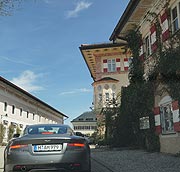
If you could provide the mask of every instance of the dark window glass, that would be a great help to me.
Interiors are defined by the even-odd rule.
[[[21,107],[20,110],[20,116],[22,116],[23,109]]]
[[[172,9],[172,27],[173,33],[177,31],[179,28],[178,18],[178,14],[177,7],[176,7]]]
[[[4,111],[7,111],[7,102],[4,102]]]
[[[16,106],[12,105],[12,114],[16,113],[15,112],[15,107]]]

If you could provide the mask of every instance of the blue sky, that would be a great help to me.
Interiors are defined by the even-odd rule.
[[[71,124],[69,122],[84,112],[90,110],[90,107],[93,100],[93,88],[91,85],[93,81],[87,67],[79,50],[79,46],[82,44],[89,44],[109,42],[109,38],[113,31],[129,0],[122,0],[120,1],[114,0],[32,0],[24,0],[11,14],[10,16],[0,16],[0,72],[1,76],[17,85],[30,93],[70,117],[65,123]]]

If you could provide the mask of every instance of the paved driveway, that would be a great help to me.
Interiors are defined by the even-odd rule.
[[[151,153],[141,150],[108,150],[94,149],[93,151],[92,149],[92,163],[93,169],[92,167],[92,172],[99,172],[98,168],[97,170],[95,164],[99,164],[103,166],[104,169],[106,167],[107,170],[103,171],[112,172],[180,172],[180,157],[175,157],[174,155],[170,155],[161,153]],[[95,162],[94,164],[93,162],[94,160]]]

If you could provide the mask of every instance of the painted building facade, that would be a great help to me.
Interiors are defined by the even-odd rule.
[[[103,111],[101,111],[105,108],[111,108],[119,106],[120,104],[121,89],[122,87],[126,87],[129,83],[128,77],[129,69],[129,64],[131,57],[131,53],[126,50],[126,46],[125,42],[122,41],[121,43],[115,44],[110,43],[102,44],[85,45],[81,45],[80,50],[90,72],[92,78],[94,82],[93,81],[92,85],[94,89],[93,98],[93,102],[94,110],[97,116],[97,119],[98,123],[102,123],[104,120]],[[101,125],[103,126],[98,128],[101,134],[105,134],[105,125]]]
[[[142,56],[144,60],[144,76],[147,80],[149,76],[153,71],[157,61],[155,57],[158,49],[158,43],[159,39],[163,50],[167,49],[172,46],[175,47],[179,44],[178,39],[176,39],[180,32],[180,0],[130,0],[130,1],[127,7],[115,28],[109,40],[117,44],[120,40],[120,38],[125,38],[129,31],[133,29],[139,30],[142,35],[142,43],[140,46],[140,56]],[[155,90],[155,94],[154,115],[156,132],[159,136],[160,142],[160,151],[170,153],[176,153],[180,152],[180,127],[179,102],[171,97],[168,92],[167,86],[162,83],[159,83]],[[158,35],[158,29],[160,29],[160,35]]]
[[[52,107],[44,102],[25,91],[24,90],[5,79],[1,77],[0,78],[0,123],[5,127],[5,131],[4,142],[6,142],[8,138],[8,130],[10,125],[12,125],[16,128],[19,128],[22,132],[26,125],[34,124],[47,123],[58,123],[63,124],[64,120],[67,116]]]

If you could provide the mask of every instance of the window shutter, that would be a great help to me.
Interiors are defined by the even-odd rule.
[[[144,61],[144,55],[143,42],[141,42],[140,46],[139,59],[142,61]]]
[[[120,67],[120,58],[117,58],[116,61],[116,70],[119,72],[121,68]]]
[[[180,131],[180,121],[179,108],[178,101],[173,101],[175,102],[172,102],[173,117],[174,129],[174,131]]]
[[[105,74],[108,70],[107,71],[108,68],[107,63],[107,59],[104,59],[103,62],[103,71]]]
[[[129,65],[128,58],[124,58],[124,71],[128,71],[129,67]]]
[[[153,25],[150,29],[151,35],[151,46],[152,52],[155,52],[157,48],[157,44],[156,33],[156,26],[154,23]]]
[[[161,22],[162,34],[162,41],[164,41],[168,39],[170,35],[169,27],[168,20],[168,16],[167,12],[164,12],[160,17]]]
[[[155,107],[154,110],[155,126],[155,132],[158,134],[160,134],[162,130],[161,126],[160,117],[160,107],[158,106],[159,107]]]

